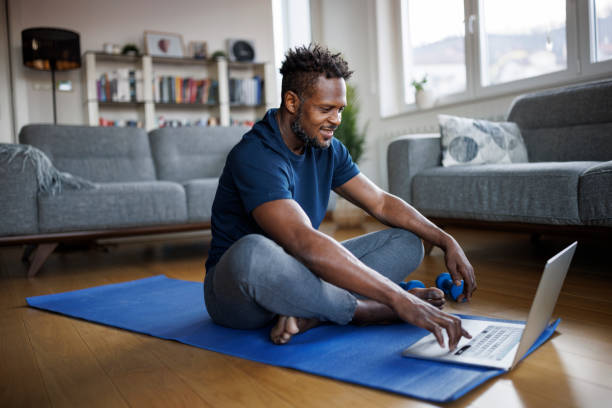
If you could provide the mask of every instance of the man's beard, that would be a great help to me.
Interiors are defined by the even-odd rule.
[[[298,109],[295,120],[291,124],[291,128],[294,133],[304,144],[304,148],[305,150],[309,148],[322,149],[327,148],[327,146],[323,145],[318,141],[316,137],[310,137],[302,127],[300,123],[302,116],[302,111],[301,106]]]

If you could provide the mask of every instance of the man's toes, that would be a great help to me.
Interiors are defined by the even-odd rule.
[[[318,325],[319,321],[314,318],[298,318],[290,316],[279,316],[276,325],[271,330],[269,335],[272,342],[276,344],[285,344],[290,341],[293,336],[297,334],[308,330]]]
[[[271,329],[270,334],[270,338],[273,343],[278,344],[285,344],[290,341],[292,337],[300,331],[298,321],[295,317],[287,316],[279,316],[276,325]]]
[[[298,325],[298,321],[297,318],[293,317],[287,317],[285,324],[284,331],[289,334],[292,335],[299,333],[300,329]]]
[[[435,287],[431,287],[426,289],[426,295],[427,299],[433,299],[431,300],[438,299],[443,299],[445,298],[444,293],[441,289]]]
[[[430,299],[426,300],[432,305],[440,309],[442,309],[444,306],[446,302],[444,298],[440,299]]]
[[[415,288],[410,290],[409,292],[423,300],[438,299],[444,299],[444,292],[436,287],[430,287],[428,288]]]
[[[276,344],[280,344],[280,342],[285,330],[285,326],[287,318],[286,316],[279,316],[277,322],[270,332],[270,339]]]
[[[446,301],[443,291],[438,288],[434,287],[427,288],[414,288],[409,291],[414,295],[436,307],[441,308],[445,305]]]
[[[273,335],[271,332],[270,336],[270,340],[275,344],[282,344],[281,341],[281,334]]]
[[[446,301],[443,291],[435,287],[431,287],[426,289],[426,301],[436,307],[441,308],[445,305]]]

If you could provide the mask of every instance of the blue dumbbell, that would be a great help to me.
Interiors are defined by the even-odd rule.
[[[399,284],[403,289],[407,291],[416,288],[425,288],[425,286],[421,281],[417,280],[412,280],[408,282],[400,282],[400,284]]]
[[[439,274],[436,280],[436,287],[440,289],[447,295],[457,302],[458,297],[463,293],[464,288],[464,284],[463,280],[459,281],[462,283],[458,286],[455,285],[451,276],[448,272]],[[468,298],[463,298],[464,303]]]

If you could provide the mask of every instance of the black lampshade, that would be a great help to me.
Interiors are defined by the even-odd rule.
[[[81,67],[80,39],[78,33],[63,29],[40,27],[27,29],[22,31],[22,38],[23,60],[24,65],[33,69],[51,71],[49,70],[60,71],[75,69]]]

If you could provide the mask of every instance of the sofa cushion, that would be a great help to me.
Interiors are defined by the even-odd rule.
[[[414,177],[412,189],[413,204],[426,215],[440,217],[553,224],[568,225],[581,223],[578,207],[578,180],[583,172],[596,164],[596,162],[550,162],[546,163],[523,163],[496,165],[492,164],[472,166],[438,167],[423,170]]]
[[[520,130],[516,124],[511,122],[493,122],[485,120],[467,118],[445,115],[438,115],[440,127],[443,166],[478,164],[493,164],[527,162],[527,153]]]
[[[24,126],[21,131],[19,137],[21,143],[30,144],[40,149],[47,155],[58,170],[76,175],[95,182],[114,182],[151,181],[155,180],[155,172],[147,134],[143,129],[114,127],[110,128],[100,127],[38,124]]]
[[[162,128],[154,130],[149,134],[153,158],[156,166],[158,179],[180,182],[184,182],[193,179],[200,179],[220,176],[228,153],[231,149],[250,128],[237,126],[235,127],[196,127],[174,128]]]
[[[612,161],[608,161],[594,166],[590,168],[580,176],[579,187],[579,207],[581,220],[588,225],[612,226]]]
[[[516,122],[521,129],[554,128],[590,124],[612,123],[612,79],[605,80],[524,94],[514,100],[508,116],[508,120]]]
[[[508,120],[515,122],[519,125],[531,162],[550,161],[606,161],[612,159],[612,79],[526,94],[516,98],[510,109]]]
[[[185,183],[184,184],[187,202],[187,214],[189,222],[194,222],[211,221],[212,207],[218,183],[218,178],[210,178],[208,179],[201,179],[191,180]]]
[[[95,189],[85,190],[64,190],[59,194],[54,195],[43,193],[39,194],[38,208],[39,214],[39,227],[41,232],[52,232],[135,227],[187,222],[187,215],[185,193],[183,188],[180,184],[169,182],[126,182],[122,183],[103,183],[97,184]]]
[[[612,122],[603,124],[590,124],[553,128],[529,129],[521,129],[529,154],[530,162],[555,161],[606,161],[612,159]]]

